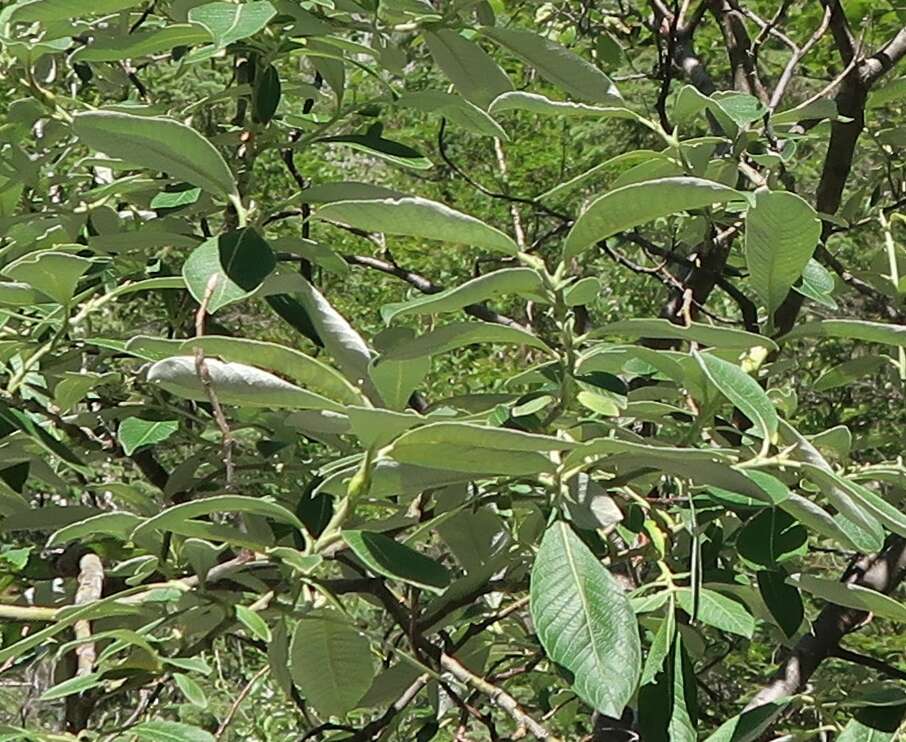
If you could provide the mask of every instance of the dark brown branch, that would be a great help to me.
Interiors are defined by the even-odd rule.
[[[726,0],[713,0],[712,9],[721,31],[732,71],[734,89],[754,95],[767,105],[768,95],[760,79],[752,51],[752,44],[740,13],[733,9]]]
[[[833,655],[843,637],[865,624],[869,618],[869,613],[832,604],[828,604],[822,609],[810,632],[799,641],[772,681],[755,696],[746,708],[751,708],[773,702],[801,691],[822,661]],[[885,594],[891,593],[906,576],[906,539],[899,536],[890,536],[880,554],[863,557],[844,576],[844,582],[869,588]]]
[[[830,28],[839,54],[844,64],[848,64],[856,57],[856,44],[855,39],[851,31],[843,8],[839,0],[821,0],[823,5],[831,10]]]

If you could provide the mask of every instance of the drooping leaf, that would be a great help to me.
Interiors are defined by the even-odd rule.
[[[189,126],[167,118],[139,116],[115,111],[93,111],[75,114],[73,121],[73,130],[80,140],[93,149],[124,160],[136,166],[166,173],[172,177],[191,183],[217,196],[236,197],[236,184],[231,171],[217,149],[200,134]]]
[[[677,633],[668,649],[667,656],[654,684],[644,685],[639,692],[639,728],[647,742],[695,742],[697,738],[696,730],[698,713],[695,675],[692,664],[684,647],[682,634]]]
[[[756,204],[747,210],[745,221],[745,254],[751,283],[770,315],[774,313],[805,269],[820,238],[821,224],[813,208],[798,195],[783,191],[757,191],[754,196]]]
[[[743,194],[722,184],[693,177],[667,177],[624,186],[608,192],[592,200],[576,220],[564,243],[564,256],[568,258],[578,255],[596,242],[645,223],[680,212],[699,209],[719,203],[744,199]]]
[[[208,31],[219,48],[255,34],[262,30],[276,13],[275,7],[265,0],[253,0],[249,2],[236,3],[222,2],[212,2],[190,8],[188,15],[190,21],[203,27]]]
[[[453,84],[459,93],[479,107],[486,109],[494,99],[502,93],[512,89],[512,84],[506,74],[488,54],[476,43],[465,38],[455,31],[448,29],[438,29],[424,34],[425,42],[436,64]]]
[[[370,687],[374,672],[368,641],[348,624],[342,616],[335,612],[324,612],[316,617],[304,618],[297,623],[290,647],[290,671],[304,698],[323,716],[342,716],[354,708]]]
[[[808,535],[805,529],[791,516],[782,510],[778,512],[777,508],[768,508],[757,514],[747,522],[738,533],[736,543],[740,555],[749,562],[763,568],[772,568],[784,561],[806,553]]]
[[[534,68],[548,81],[580,99],[610,104],[623,102],[611,79],[593,65],[554,41],[528,30],[497,27],[481,27],[481,33],[494,41]]]
[[[542,281],[537,272],[527,268],[508,268],[492,272],[441,292],[417,298],[411,301],[385,305],[381,309],[381,315],[388,324],[395,318],[413,314],[419,315],[449,312],[505,294],[513,293],[521,295],[537,296],[542,290]]]
[[[801,625],[804,618],[804,607],[798,590],[786,582],[787,574],[779,570],[759,570],[756,575],[759,592],[770,613],[786,636],[791,639],[796,633]]]
[[[357,557],[371,570],[380,575],[408,583],[435,593],[441,593],[450,583],[449,571],[440,563],[407,546],[379,533],[357,530],[347,530],[342,533],[343,539]]]
[[[169,420],[163,421],[147,420],[136,417],[129,417],[122,420],[117,431],[117,436],[126,454],[131,456],[133,452],[144,446],[157,444],[166,440],[178,430],[179,420]]]
[[[406,235],[459,243],[514,255],[518,249],[514,241],[501,231],[475,218],[440,203],[419,197],[405,197],[396,199],[376,199],[336,202],[320,207],[314,215],[318,218],[369,231],[400,235]]]
[[[531,583],[531,611],[536,633],[549,658],[572,673],[574,689],[581,698],[603,714],[619,718],[635,691],[640,675],[642,658],[636,619],[628,600],[617,582],[567,524],[561,521],[553,524],[545,533],[532,570]]]

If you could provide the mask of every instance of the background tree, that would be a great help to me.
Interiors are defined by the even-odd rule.
[[[518,2],[395,0],[150,0],[30,0],[0,9],[0,276],[0,532],[2,739],[279,740],[753,740],[786,734],[798,739],[893,740],[906,712],[901,580],[906,576],[906,471],[903,466],[906,258],[901,247],[905,82],[892,71],[906,52],[903,12],[886,2]]]

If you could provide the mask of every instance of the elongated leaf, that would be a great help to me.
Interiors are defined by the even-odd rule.
[[[396,360],[414,359],[438,354],[475,344],[511,344],[527,346],[549,351],[548,346],[538,337],[518,328],[498,324],[481,322],[462,322],[449,324],[417,337],[410,342],[394,345],[383,353],[381,357],[385,359]]]
[[[137,166],[167,173],[171,177],[186,181],[219,196],[236,196],[236,184],[231,171],[220,154],[213,145],[192,128],[173,120],[159,117],[145,117],[111,111],[95,111],[76,114],[72,124],[75,134],[89,147]]]
[[[388,455],[401,463],[427,467],[443,465],[449,471],[507,474],[527,474],[554,470],[553,462],[543,452],[573,449],[577,444],[556,438],[497,428],[490,428],[468,423],[440,422],[413,429],[399,437],[389,450]]]
[[[303,696],[324,717],[333,715],[342,716],[354,708],[370,687],[374,672],[368,641],[346,623],[341,615],[325,613],[316,618],[303,618],[296,626],[290,648],[290,671]]]
[[[666,319],[639,319],[620,320],[597,328],[591,335],[596,338],[618,335],[629,338],[645,338],[677,339],[719,348],[734,349],[745,349],[761,347],[776,351],[778,347],[774,341],[767,337],[732,328],[713,326],[694,322],[687,327],[675,324]]]
[[[755,205],[746,211],[745,226],[745,252],[752,285],[771,316],[801,275],[812,255],[821,235],[821,224],[814,209],[798,195],[788,192],[757,191],[755,195]]]
[[[871,538],[876,549],[880,548],[883,541],[884,534],[879,522],[862,504],[859,495],[847,481],[828,468],[810,463],[802,463],[801,468],[803,473],[812,481],[818,485],[825,496],[840,513],[850,521],[865,532],[865,536]]]
[[[273,343],[243,338],[210,335],[188,340],[178,347],[182,354],[191,354],[197,346],[202,348],[207,356],[214,355],[227,362],[254,365],[279,374],[303,387],[344,403],[361,404],[362,394],[336,370],[324,363],[297,350]]]
[[[150,720],[129,728],[129,733],[141,740],[149,742],[215,742],[214,736],[201,728],[180,722],[164,720]]]
[[[301,530],[303,526],[297,516],[282,506],[268,499],[236,495],[219,495],[192,501],[170,507],[153,517],[145,520],[133,531],[132,538],[136,539],[153,530],[171,530],[188,520],[215,513],[232,512],[250,513],[291,525]]]
[[[898,346],[906,346],[906,325],[899,325],[857,320],[832,319],[807,323],[794,327],[792,331],[786,334],[781,340],[786,341],[806,337],[829,337],[858,340],[875,343]]]
[[[70,524],[54,532],[48,540],[47,547],[51,548],[74,540],[85,541],[96,535],[113,536],[125,541],[143,519],[138,516],[128,512],[105,512]]]
[[[580,99],[605,103],[622,102],[619,93],[610,78],[593,65],[554,41],[527,30],[497,27],[481,27],[481,33],[494,41],[537,70],[548,81]]]
[[[371,570],[380,575],[405,582],[436,593],[442,593],[450,582],[450,575],[446,568],[438,562],[382,534],[358,530],[360,531],[343,531],[342,538],[357,557]]]
[[[556,101],[539,94],[517,91],[511,91],[503,94],[494,100],[489,107],[489,113],[494,114],[514,110],[518,110],[541,115],[555,115],[567,117],[595,117],[603,119],[610,118],[633,120],[649,127],[653,126],[648,120],[625,106],[597,106],[567,101]]]
[[[333,203],[320,207],[314,215],[318,218],[338,222],[345,225],[369,231],[401,235],[407,235],[470,245],[508,254],[515,254],[518,249],[514,241],[501,231],[477,219],[437,202],[418,197],[406,197],[397,199],[372,199],[360,201],[346,201]]]
[[[76,0],[34,0],[16,4],[9,17],[10,21],[26,22],[37,21],[46,23],[56,21],[68,21],[76,18],[113,13],[139,5],[139,0],[99,0],[88,5]]]
[[[776,702],[772,702],[755,707],[729,719],[707,738],[704,742],[754,742],[761,738],[783,711],[789,703],[789,698]]]
[[[449,312],[505,294],[513,293],[521,295],[535,296],[542,291],[542,281],[537,272],[528,268],[511,268],[500,270],[478,277],[460,285],[435,294],[417,298],[411,301],[385,305],[381,309],[381,315],[388,324],[395,318],[412,314],[421,315]]]
[[[51,701],[84,691],[97,686],[101,684],[101,673],[94,672],[86,675],[76,676],[63,681],[47,689],[39,698],[40,701]]]
[[[404,94],[397,102],[399,106],[430,113],[437,113],[449,121],[479,135],[494,137],[504,140],[508,139],[506,132],[490,115],[477,106],[462,97],[448,93],[432,90]]]
[[[378,185],[364,182],[352,181],[335,181],[315,184],[304,191],[304,200],[308,203],[317,204],[344,201],[354,201],[405,198],[405,194],[395,190]]]
[[[290,383],[273,374],[244,364],[223,362],[213,358],[205,360],[212,387],[220,402],[224,404],[251,407],[267,408],[278,407],[302,409],[321,409],[339,412],[344,408],[340,404]],[[181,397],[201,401],[208,401],[207,392],[198,376],[194,356],[177,356],[158,361],[148,371],[148,380]]]
[[[740,555],[749,562],[762,568],[772,568],[782,562],[806,553],[808,536],[806,529],[786,512],[775,508],[768,508],[751,518],[737,534],[737,548]]]
[[[726,397],[748,418],[759,427],[764,438],[770,441],[776,435],[778,426],[778,417],[774,406],[761,386],[738,366],[711,355],[694,352],[695,358],[709,380]]]
[[[502,93],[512,89],[512,84],[506,74],[488,54],[476,43],[468,40],[453,30],[447,29],[439,29],[424,34],[425,42],[434,60],[459,93],[478,106],[486,109],[494,99]]]
[[[598,241],[659,218],[685,211],[700,209],[714,204],[743,199],[743,194],[722,184],[693,177],[669,177],[627,185],[604,194],[590,202],[577,219],[567,236],[564,246],[564,256],[568,258],[579,254]]]
[[[173,678],[175,683],[185,698],[193,705],[204,710],[209,705],[204,691],[198,683],[188,675],[181,673],[174,673]]]
[[[131,455],[134,451],[143,446],[157,444],[167,439],[176,432],[179,426],[179,420],[158,421],[146,420],[135,417],[127,417],[120,423],[117,434],[119,441],[127,455]]]
[[[697,620],[713,627],[749,638],[753,636],[755,625],[755,620],[746,608],[740,603],[713,590],[707,589],[701,589],[698,596],[697,615]],[[695,606],[693,591],[689,588],[682,588],[677,591],[676,596],[679,605],[692,616]]]
[[[572,672],[574,689],[581,698],[603,714],[619,718],[634,693],[639,680],[642,658],[636,619],[628,600],[617,582],[565,522],[556,522],[545,532],[531,575],[531,611],[536,633],[549,658]]]
[[[642,686],[653,682],[662,669],[673,644],[676,633],[676,626],[675,613],[670,605],[651,645],[645,663],[640,682]]]
[[[906,622],[906,605],[896,599],[871,589],[861,586],[806,574],[799,574],[788,577],[788,583],[829,602],[842,606],[873,613],[878,616],[899,622]]]
[[[254,0],[243,3],[213,2],[191,8],[188,14],[189,20],[205,28],[213,38],[217,46],[222,47],[239,40],[254,35],[264,28],[268,22],[276,13],[275,7],[265,0]]]
[[[863,376],[876,372],[890,364],[890,359],[885,356],[869,356],[861,358],[854,358],[825,370],[815,382],[812,388],[817,392],[825,392],[841,386],[846,386]]]
[[[184,264],[182,272],[187,287],[200,305],[208,295],[207,312],[215,314],[219,309],[246,298],[259,288],[264,280],[276,268],[276,259],[269,245],[254,229],[249,227],[206,240],[194,250]]]
[[[646,685],[640,689],[638,698],[639,716],[639,729],[646,741],[655,742],[696,742],[697,708],[696,683],[693,667],[683,644],[683,635],[677,632],[668,650],[661,672],[657,675],[655,683]]]
[[[207,30],[197,24],[174,24],[162,28],[150,30],[140,30],[131,34],[102,37],[79,49],[72,56],[73,60],[83,62],[100,62],[133,59],[169,51],[175,47],[196,45],[210,42],[211,37]]]
[[[796,633],[801,625],[804,618],[804,609],[801,597],[797,589],[786,582],[786,574],[780,570],[769,571],[761,570],[756,574],[759,592],[770,613],[786,636],[791,639]]]
[[[259,614],[247,607],[242,605],[236,605],[235,608],[237,618],[251,634],[265,642],[271,642],[271,632],[266,622]]]

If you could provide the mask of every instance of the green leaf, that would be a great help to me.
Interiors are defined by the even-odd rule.
[[[780,701],[767,703],[745,711],[727,720],[704,741],[706,742],[755,742],[765,734],[779,717],[791,700],[785,699]]]
[[[105,512],[67,525],[54,532],[48,540],[46,547],[50,548],[76,540],[85,541],[98,535],[113,536],[121,540],[125,541],[137,526],[142,522],[143,518],[129,512]]]
[[[74,132],[84,144],[111,157],[121,158],[132,165],[166,173],[173,178],[185,181],[221,197],[238,197],[234,178],[224,159],[212,144],[192,128],[171,119],[159,117],[146,117],[111,111],[94,111],[75,114],[72,125]]]
[[[433,167],[433,162],[411,147],[396,141],[385,138],[381,135],[382,125],[378,123],[369,128],[365,134],[347,134],[318,138],[314,143],[337,144],[342,144],[352,149],[386,161],[398,166],[419,170],[425,170]]]
[[[687,327],[675,324],[666,319],[647,319],[639,318],[608,323],[598,328],[591,333],[592,338],[602,338],[616,335],[629,338],[676,339],[724,349],[737,349],[742,350],[758,347],[763,347],[773,351],[779,349],[776,343],[767,337],[732,328],[720,327],[694,322]]]
[[[369,569],[377,574],[408,583],[435,593],[442,593],[450,583],[450,576],[448,571],[443,565],[411,548],[381,534],[365,531],[353,531],[347,530],[342,532],[343,539],[353,552]]]
[[[193,204],[197,202],[201,192],[200,188],[184,187],[179,190],[173,191],[164,191],[157,194],[151,201],[150,205],[152,209],[160,210],[165,209],[174,209]]]
[[[646,742],[696,742],[697,710],[696,678],[692,664],[684,647],[682,634],[677,633],[668,650],[666,661],[654,684],[645,685],[640,689],[638,699],[639,715],[638,724]]]
[[[890,364],[891,360],[887,356],[877,355],[851,359],[830,368],[824,370],[820,377],[816,380],[812,388],[817,392],[825,392],[843,386],[848,386],[854,381],[868,374],[875,373]]]
[[[386,407],[393,410],[402,410],[407,407],[412,394],[424,380],[431,368],[431,359],[427,356],[423,358],[400,361],[373,359],[368,368],[368,376]],[[398,344],[411,341],[416,332],[410,328],[393,327],[381,331],[374,339],[378,350]]]
[[[581,698],[603,714],[619,718],[635,692],[640,676],[642,655],[635,615],[620,585],[589,549],[564,522],[557,522],[546,530],[532,570],[530,607],[536,632],[548,658],[569,670],[573,678],[573,688]]]
[[[254,120],[259,123],[268,123],[273,117],[281,100],[282,88],[279,73],[274,65],[268,65],[256,78],[254,82],[254,95],[253,102]]]
[[[842,606],[873,613],[877,616],[899,622],[906,622],[906,605],[893,598],[871,589],[858,585],[806,574],[797,574],[788,578],[788,583],[826,601]]]
[[[755,380],[736,365],[709,354],[703,354],[693,351],[694,357],[711,383],[726,397],[748,418],[759,427],[762,435],[767,442],[774,439],[778,428],[778,418],[775,408],[764,390]]]
[[[53,251],[39,251],[24,256],[6,266],[3,270],[3,274],[19,282],[27,284],[59,303],[65,305],[69,303],[83,274],[91,267],[96,260],[66,253]]]
[[[202,348],[206,356],[216,356],[229,363],[242,363],[259,367],[280,375],[304,387],[344,403],[361,404],[363,400],[361,392],[332,367],[295,349],[272,343],[250,339],[211,335],[187,340],[179,346],[179,353],[189,355],[197,348]],[[127,348],[131,347],[134,341],[129,341]]]
[[[752,638],[755,627],[755,620],[746,608],[740,603],[713,590],[703,588],[699,592],[696,619],[700,622],[721,630],[736,634],[748,638]],[[693,591],[689,588],[680,588],[676,593],[677,602],[683,610],[692,615],[695,607]]]
[[[864,709],[857,713],[855,717],[849,721],[837,738],[837,742],[891,742],[897,738],[897,733],[906,711],[906,704],[890,709]]]
[[[527,346],[549,351],[548,347],[542,340],[526,331],[515,327],[483,322],[462,322],[448,324],[415,338],[411,342],[396,344],[385,351],[381,356],[378,363],[383,359],[394,360],[406,360],[441,354],[453,350],[475,344],[510,344]]]
[[[176,685],[185,698],[193,705],[202,709],[206,709],[208,705],[208,700],[201,686],[193,679],[189,676],[182,673],[174,673],[173,678]]]
[[[564,257],[569,258],[578,255],[596,242],[645,223],[683,211],[695,210],[716,204],[746,198],[742,193],[721,184],[693,177],[668,177],[628,185],[611,191],[592,200],[576,220],[564,243]]]
[[[128,417],[121,421],[117,434],[118,439],[128,457],[138,449],[147,445],[154,445],[166,440],[179,429],[179,420],[158,421],[146,420],[135,417]]]
[[[271,632],[266,622],[258,613],[243,605],[237,604],[235,607],[236,617],[251,634],[266,643],[271,642]]]
[[[200,305],[208,295],[207,310],[211,315],[226,306],[246,298],[259,288],[263,281],[276,268],[276,259],[269,245],[253,228],[249,227],[208,239],[196,248],[185,262],[182,272],[189,291]]]
[[[838,305],[831,295],[836,285],[832,274],[813,257],[807,263],[802,273],[802,280],[800,284],[793,287],[794,290],[806,297],[820,304],[833,310],[838,310]]]
[[[40,444],[43,448],[67,463],[75,469],[87,471],[82,460],[65,445],[52,435],[31,416],[25,412],[11,408],[0,399],[0,420],[8,426],[21,431],[28,435]]]
[[[340,404],[288,382],[275,375],[248,365],[236,363],[225,363],[212,358],[205,361],[213,390],[222,404],[262,408],[276,407],[302,409],[322,409],[340,412],[344,409]],[[148,371],[148,381],[157,384],[171,393],[181,397],[198,401],[208,401],[208,395],[198,375],[194,356],[177,356],[158,361]]]
[[[276,9],[266,0],[254,0],[246,3],[213,2],[191,8],[188,13],[189,20],[203,27],[208,31],[218,47],[223,47],[234,42],[251,36],[262,30],[276,13]]]
[[[666,612],[649,650],[644,666],[639,686],[643,686],[655,681],[662,669],[673,644],[676,633],[676,625],[675,614],[671,605]]]
[[[84,675],[73,677],[63,681],[49,688],[37,699],[44,702],[54,700],[76,694],[97,686],[102,682],[101,673],[95,672]]]
[[[503,140],[508,140],[506,132],[490,115],[474,104],[457,95],[434,90],[426,90],[402,95],[397,102],[398,106],[428,113],[436,113],[451,122],[479,135],[499,138]]]
[[[897,346],[906,346],[906,325],[899,325],[857,320],[832,319],[806,323],[794,327],[792,331],[783,336],[782,341],[787,341],[804,337],[828,337],[859,340],[867,342]]]
[[[0,282],[0,305],[13,306],[29,306],[48,301],[48,297],[46,297],[26,283],[10,281]]]
[[[304,618],[297,623],[290,647],[290,671],[304,698],[323,716],[343,716],[355,707],[370,687],[374,673],[374,669],[368,641],[345,622],[343,617],[338,614],[325,612],[316,618]]]
[[[179,722],[163,720],[150,720],[129,728],[129,734],[136,736],[140,740],[145,740],[149,742],[215,742],[214,736],[208,732],[198,727]]]
[[[355,181],[335,181],[315,184],[303,191],[304,200],[308,203],[316,204],[343,201],[363,201],[385,199],[406,198],[405,194],[398,191],[375,184]]]
[[[757,514],[746,523],[737,535],[737,548],[740,555],[749,562],[762,568],[772,568],[783,562],[806,553],[808,537],[806,529],[797,523],[795,519],[787,513],[773,508],[768,508]]]
[[[862,504],[860,494],[852,484],[832,471],[829,467],[810,463],[801,463],[801,470],[804,475],[820,487],[823,494],[841,514],[865,532],[863,537],[873,538],[876,550],[880,548],[884,537],[883,530],[877,520]]]
[[[74,52],[72,60],[82,62],[106,62],[129,59],[134,59],[170,51],[173,47],[197,45],[210,42],[210,35],[203,27],[193,24],[174,24],[158,29],[140,30],[130,34],[100,36],[91,43]]]
[[[314,214],[318,218],[373,232],[381,232],[398,235],[406,235],[464,244],[512,255],[519,249],[511,238],[499,230],[475,218],[437,202],[418,197],[404,197],[396,199],[373,199],[358,201],[345,201],[328,204],[319,208]]]
[[[789,497],[779,504],[782,509],[812,530],[819,534],[836,542],[845,548],[855,551],[859,550],[848,533],[844,530],[830,514],[817,504],[806,498],[791,492]],[[756,472],[749,472],[750,477]]]
[[[747,210],[745,220],[745,255],[752,285],[771,317],[803,273],[821,236],[821,223],[812,207],[798,195],[783,191],[756,191],[755,204]]]
[[[593,65],[556,42],[528,30],[496,27],[482,27],[479,31],[537,70],[540,75],[566,92],[580,99],[605,103],[622,103],[620,95],[610,78]]]
[[[95,15],[105,15],[134,7],[140,4],[140,0],[99,0],[88,6],[78,0],[33,0],[29,2],[16,3],[7,20],[19,22],[27,22],[38,21],[44,23],[59,21],[69,21],[73,19]]]
[[[566,101],[556,101],[542,95],[520,91],[511,91],[502,94],[492,102],[489,108],[489,113],[494,114],[515,110],[523,111],[540,115],[552,115],[568,117],[593,117],[601,119],[611,118],[632,120],[653,128],[653,124],[643,117],[625,106],[597,106]]]
[[[476,43],[468,40],[455,31],[448,29],[437,29],[436,31],[424,33],[425,42],[435,62],[461,95],[479,107],[486,109],[494,99],[502,93],[512,89],[512,84],[506,74],[488,54]]]
[[[385,322],[389,324],[394,318],[411,315],[437,314],[454,311],[506,294],[514,293],[525,296],[537,296],[543,291],[543,284],[537,272],[528,268],[507,268],[483,275],[455,287],[410,301],[384,305],[381,309],[381,314]]]
[[[156,516],[144,520],[132,533],[132,540],[137,540],[153,530],[170,531],[177,533],[185,533],[183,528],[192,519],[216,513],[233,512],[249,513],[288,524],[302,531],[303,526],[298,517],[284,507],[266,498],[235,495],[218,495],[195,500],[166,508]]]
[[[786,636],[790,639],[796,634],[804,619],[804,607],[798,590],[786,582],[787,574],[780,570],[767,571],[761,569],[756,575],[759,592],[770,613]]]

